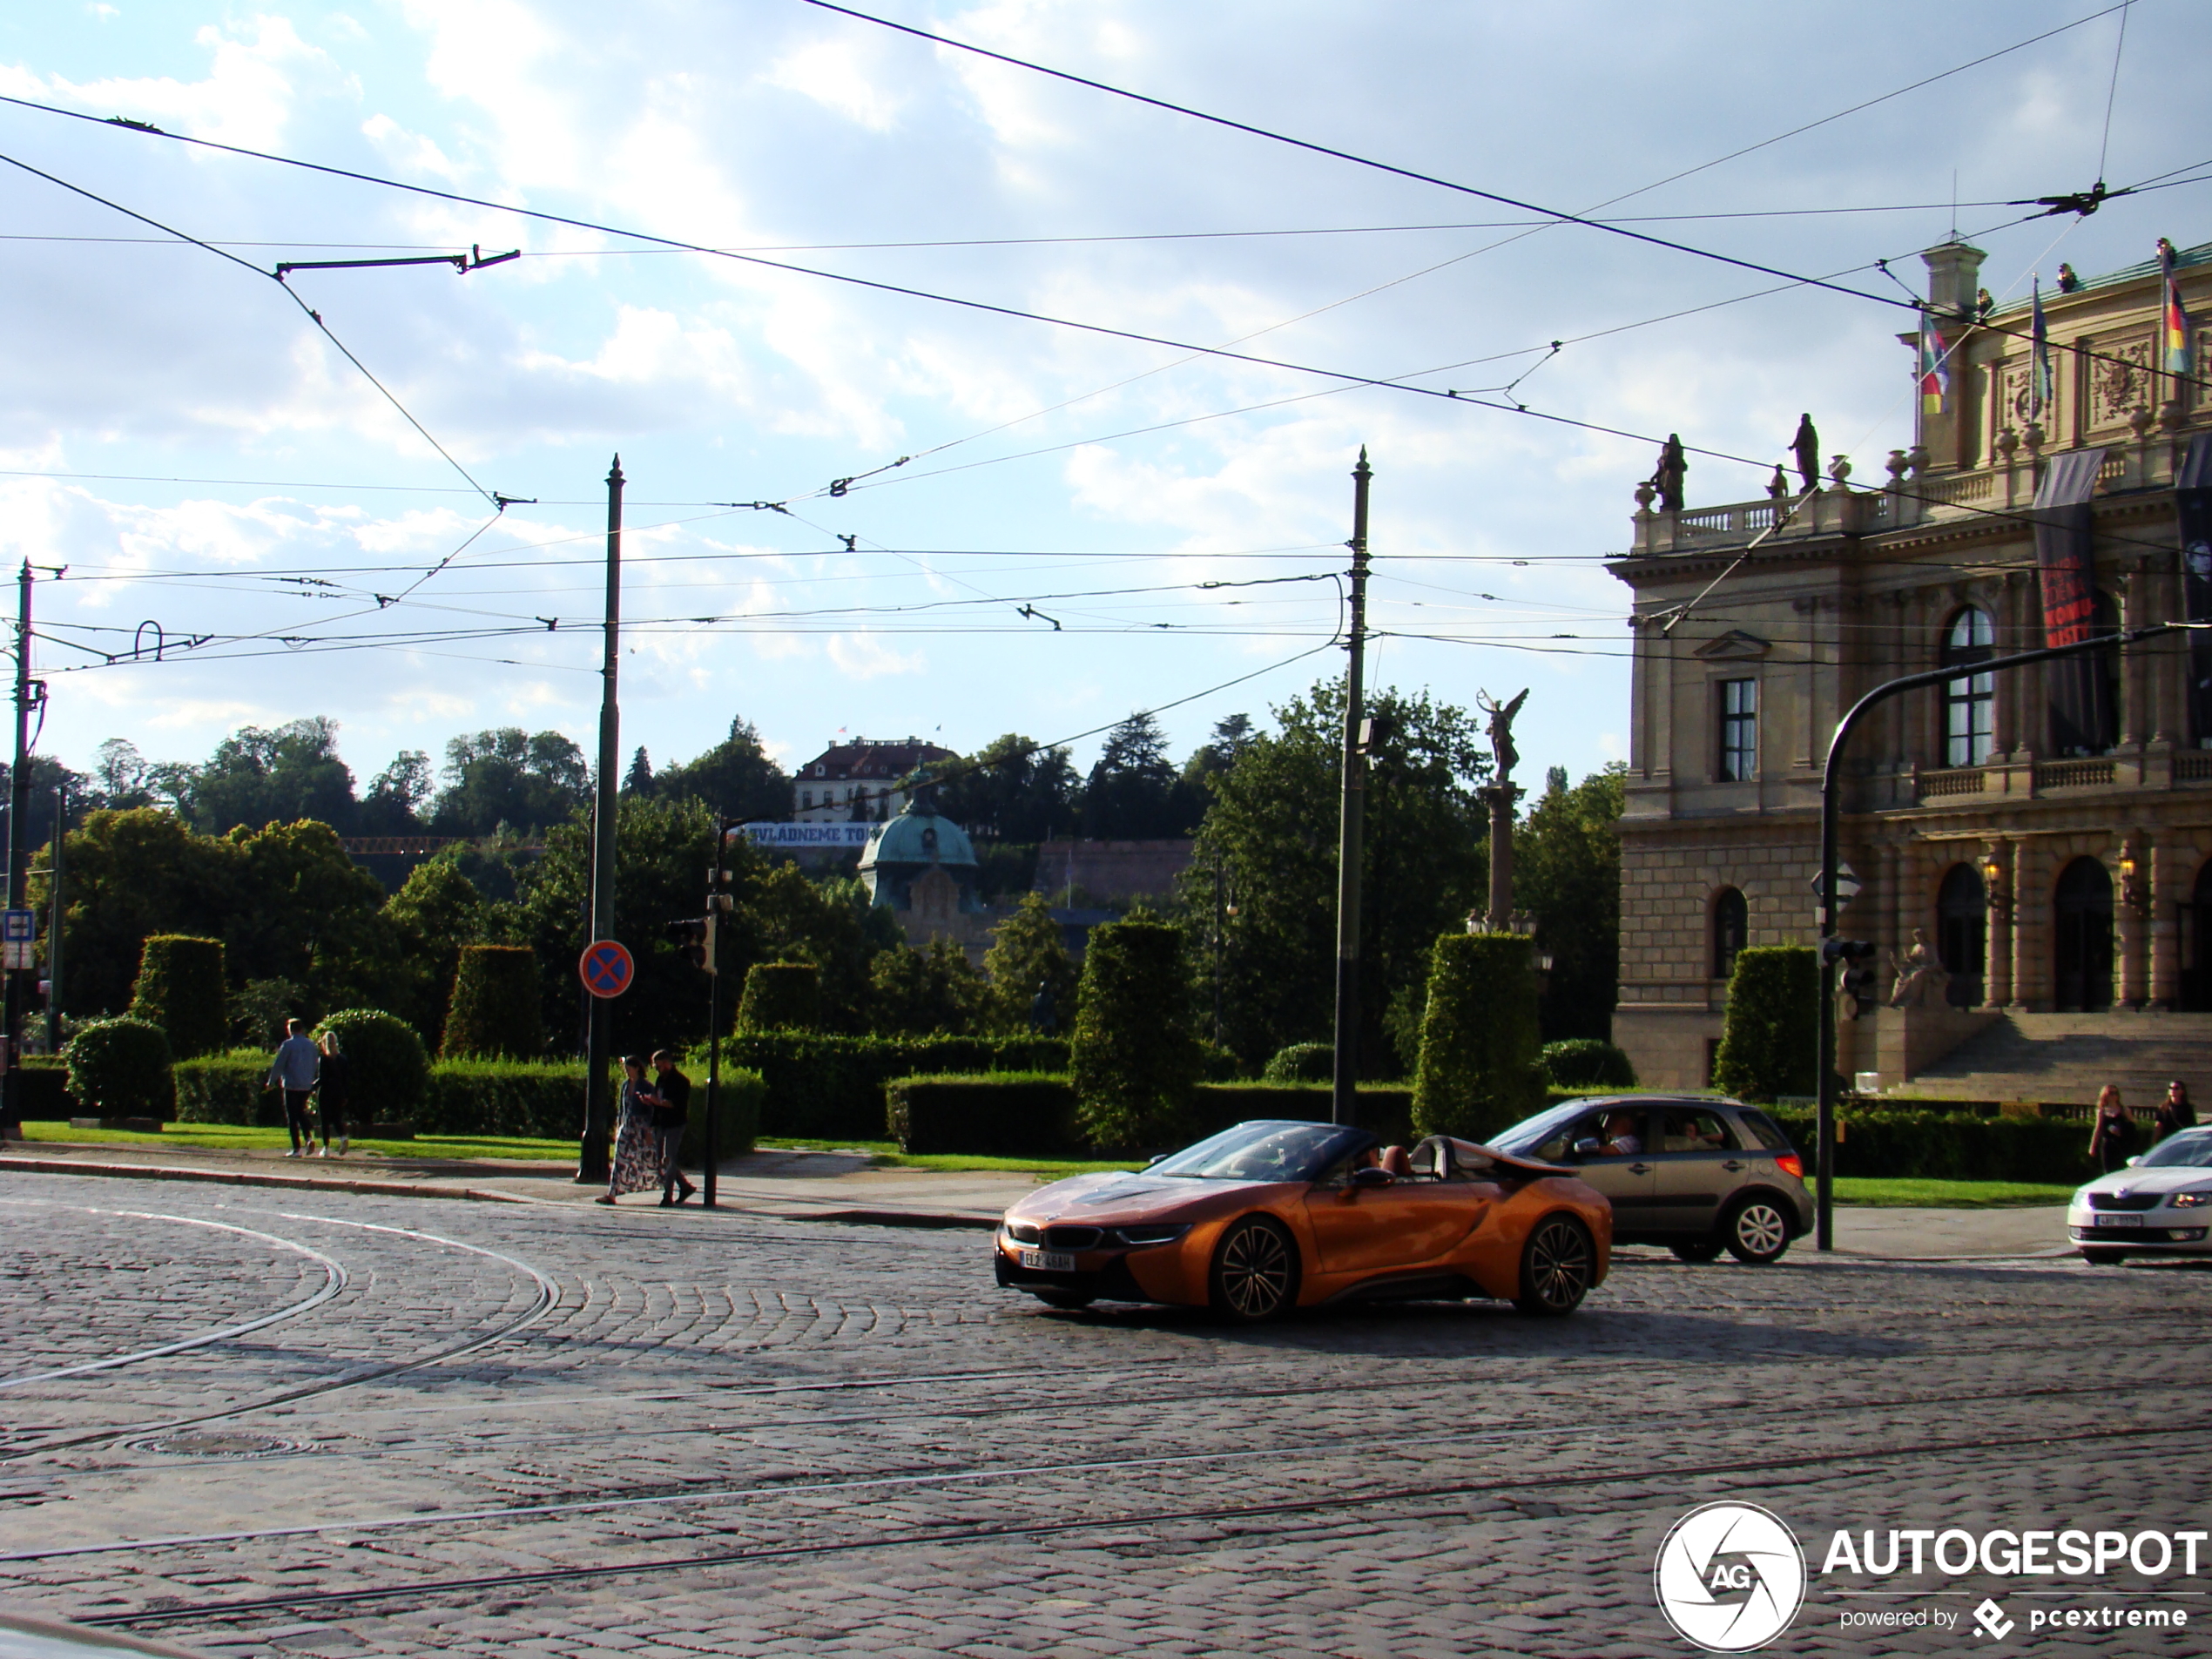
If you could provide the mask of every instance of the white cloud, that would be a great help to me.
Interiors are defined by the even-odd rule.
[[[900,653],[884,644],[880,637],[869,633],[835,633],[828,637],[826,650],[830,661],[841,674],[855,679],[867,680],[887,675],[903,675],[923,671],[926,661],[920,651]]]
[[[905,100],[890,91],[880,82],[880,52],[871,51],[858,38],[839,37],[812,42],[782,57],[763,77],[766,83],[799,94],[872,132],[887,132],[895,126]]]

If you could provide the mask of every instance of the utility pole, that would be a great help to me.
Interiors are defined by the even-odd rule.
[[[30,671],[32,570],[26,557],[19,570],[19,612],[16,645],[15,747],[10,784],[8,844],[7,909],[15,913],[27,908],[29,872],[30,718],[35,702]],[[0,1123],[19,1135],[23,1105],[20,1088],[21,1039],[26,975],[37,972],[27,961],[22,968],[9,963],[4,973],[4,1002],[0,1004]],[[35,689],[43,697],[43,685]]]
[[[51,857],[51,918],[49,927],[47,974],[49,985],[46,1016],[49,1054],[58,1054],[62,1047],[62,1005],[64,978],[64,937],[66,912],[65,867],[66,800],[64,787],[57,786],[55,791],[54,831]]]
[[[620,568],[624,476],[617,453],[607,478],[606,580],[603,676],[590,881],[590,941],[613,937],[619,738],[617,688],[620,617]],[[611,1055],[611,1009],[609,998],[593,998],[587,1037],[587,1114],[577,1178],[579,1184],[604,1182],[609,1174],[608,1132],[612,1111],[608,1069]]]
[[[709,974],[709,1032],[710,1055],[705,1106],[705,1136],[703,1155],[703,1208],[716,1208],[718,1157],[719,1007],[718,933],[723,915],[733,908],[733,899],[728,891],[731,878],[725,863],[729,837],[747,820],[718,821],[705,915],[706,961]]]
[[[1348,662],[1342,755],[1337,967],[1332,1107],[1332,1123],[1346,1125],[1356,1123],[1360,928],[1360,878],[1365,797],[1363,745],[1363,666],[1369,487],[1372,475],[1364,445],[1352,475],[1355,484],[1351,573]]]

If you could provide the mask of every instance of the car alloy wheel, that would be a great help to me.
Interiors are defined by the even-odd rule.
[[[1591,1286],[1595,1271],[1595,1252],[1588,1232],[1578,1221],[1565,1216],[1554,1216],[1539,1224],[1523,1249],[1520,1293],[1514,1305],[1524,1313],[1539,1316],[1565,1316],[1577,1308]]]
[[[1743,1200],[1732,1212],[1723,1230],[1727,1250],[1740,1262],[1758,1266],[1778,1261],[1786,1251],[1791,1238],[1789,1223],[1777,1204],[1770,1200],[1756,1197]]]
[[[1279,1225],[1262,1217],[1250,1217],[1233,1224],[1217,1250],[1211,1278],[1211,1300],[1216,1311],[1236,1321],[1255,1323],[1277,1317],[1295,1302],[1298,1266],[1294,1244]]]

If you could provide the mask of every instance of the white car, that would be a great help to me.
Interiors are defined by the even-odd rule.
[[[2118,1264],[2132,1255],[2152,1257],[2212,1256],[2212,1125],[2183,1130],[2162,1141],[2143,1157],[2128,1159],[2126,1167],[2087,1184],[2075,1192],[2068,1208],[2069,1235],[2084,1259],[2094,1264]]]

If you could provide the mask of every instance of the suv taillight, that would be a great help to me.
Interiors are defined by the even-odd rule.
[[[1776,1162],[1780,1170],[1791,1177],[1802,1180],[1804,1177],[1804,1167],[1802,1158],[1793,1153],[1777,1156]]]

